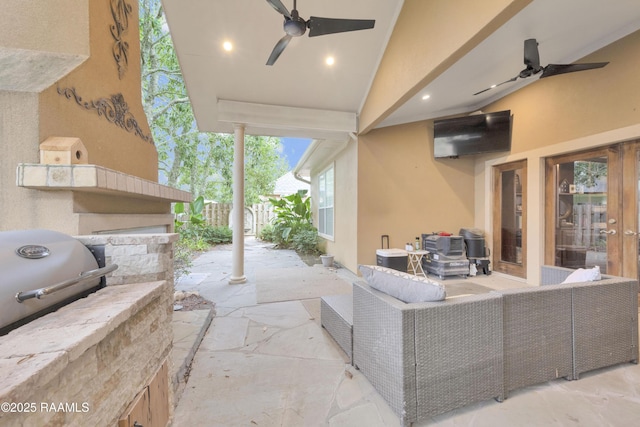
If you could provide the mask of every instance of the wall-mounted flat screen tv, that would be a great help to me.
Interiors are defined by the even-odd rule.
[[[511,145],[511,130],[512,118],[510,110],[498,112],[472,115],[450,119],[434,120],[434,158],[456,158],[460,156],[503,151],[510,151]]]

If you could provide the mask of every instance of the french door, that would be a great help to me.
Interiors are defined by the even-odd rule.
[[[628,142],[588,151],[557,156],[546,160],[546,203],[545,263],[572,268],[589,268],[598,266],[603,274],[609,274],[637,278],[639,270],[638,243],[638,233],[640,229],[638,214],[639,192],[640,142]]]
[[[527,160],[522,160],[515,162],[495,166],[493,174],[493,191],[494,197],[493,216],[493,270],[526,279],[527,243],[526,225],[527,221]]]

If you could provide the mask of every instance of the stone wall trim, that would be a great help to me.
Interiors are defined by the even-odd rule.
[[[66,306],[55,312],[34,321],[0,338],[0,402],[28,402],[38,399],[38,394],[53,387],[53,398],[64,395],[63,387],[59,383],[68,367],[89,357],[93,359],[107,338],[113,336],[114,331],[122,331],[132,319],[153,309],[155,313],[163,313],[159,319],[166,326],[154,325],[153,328],[161,328],[170,334],[172,286],[166,281],[108,287]],[[120,403],[118,408],[102,408],[102,400],[90,402],[92,413],[78,414],[76,421],[88,417],[95,420],[116,417],[129,402]],[[39,412],[34,414],[24,414],[0,413],[0,423],[17,421],[29,423],[31,419],[38,426],[40,421],[50,421],[47,414]],[[152,358],[167,357],[171,346],[171,336],[158,342],[160,348],[152,349]],[[155,372],[159,364],[149,359],[148,365]],[[144,384],[150,378],[143,378],[139,388]],[[123,392],[117,390],[112,390],[116,395]],[[145,333],[139,330],[136,334]],[[84,394],[90,390],[84,389]]]

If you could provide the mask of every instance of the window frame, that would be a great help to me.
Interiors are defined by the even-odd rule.
[[[318,174],[318,198],[317,211],[318,225],[317,227],[319,236],[326,239],[333,241],[335,234],[335,166],[333,163]],[[332,184],[330,197],[331,203],[330,205],[323,206],[329,198],[326,193],[327,193],[326,177],[329,172],[331,172],[332,180]],[[326,226],[327,213],[330,209],[331,215],[331,226],[332,224],[331,234],[327,233]],[[320,185],[324,181],[324,188]],[[324,221],[321,220],[323,217]],[[321,225],[323,226],[321,230]]]

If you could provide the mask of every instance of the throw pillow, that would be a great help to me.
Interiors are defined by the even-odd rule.
[[[601,276],[599,266],[596,266],[590,269],[586,269],[580,268],[571,273],[562,283],[562,284],[583,282],[601,280]]]
[[[359,269],[369,286],[406,303],[413,303],[431,301],[440,301],[446,299],[446,294],[444,286],[438,283],[423,277],[416,276],[381,266],[365,265],[360,265]]]

